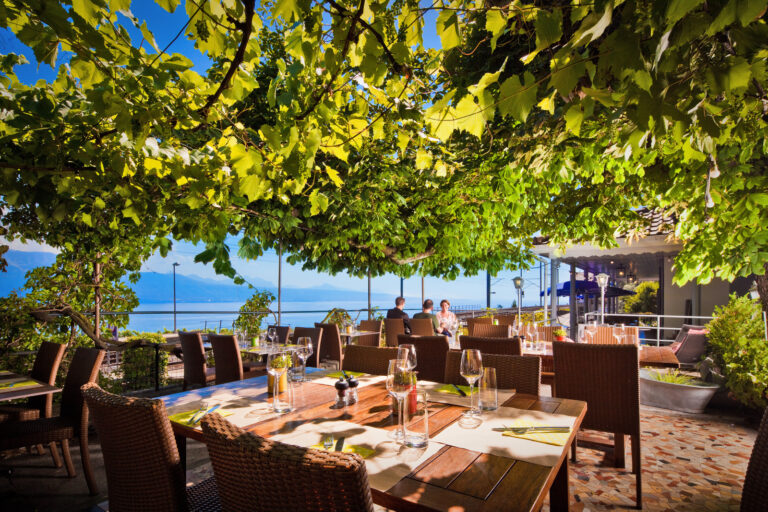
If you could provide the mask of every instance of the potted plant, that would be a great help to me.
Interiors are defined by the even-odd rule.
[[[565,330],[561,327],[556,328],[558,329],[553,330],[553,334],[555,341],[565,341],[566,339],[567,334]]]
[[[665,371],[640,369],[640,404],[690,413],[702,413],[720,386],[704,382],[693,377],[682,373],[678,370]]]

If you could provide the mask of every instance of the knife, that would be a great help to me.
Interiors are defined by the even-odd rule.
[[[346,438],[342,436],[337,439],[335,447],[335,451],[340,452],[344,451],[343,450],[344,443],[345,439]]]
[[[517,434],[536,433],[565,433],[570,432],[570,427],[562,426],[541,426],[537,427],[503,427],[493,428],[492,431],[503,432],[509,432]]]
[[[347,379],[349,378],[345,371],[343,370],[341,370],[341,372],[344,378]]]
[[[456,385],[454,384],[451,385],[455,388],[455,389],[462,397],[466,397],[468,395],[463,390]]]
[[[195,425],[201,421],[203,417],[221,407],[217,404],[204,412],[193,422],[193,425]]]

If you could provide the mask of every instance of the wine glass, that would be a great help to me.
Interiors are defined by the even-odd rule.
[[[278,337],[277,332],[275,327],[269,327],[267,333],[267,339],[269,342],[269,349],[271,350],[277,348],[278,341]]]
[[[274,349],[267,355],[267,368],[268,372],[273,378],[273,408],[276,413],[283,413],[291,411],[291,405],[288,396],[290,389],[286,389],[286,393],[283,394],[282,399],[279,390],[280,381],[283,374],[287,372],[291,364],[292,359],[290,355],[287,351]]]
[[[470,410],[464,413],[464,417],[472,417],[481,415],[479,409],[475,409],[473,396],[474,384],[481,376],[483,372],[482,356],[479,350],[475,349],[464,349],[461,355],[460,374],[467,380],[470,386]]]
[[[414,371],[407,369],[408,361],[401,359],[395,359],[389,361],[386,385],[388,392],[397,399],[398,407],[398,427],[393,437],[398,441],[403,442],[405,438],[404,426],[403,405],[404,399],[411,390],[414,383]]]
[[[412,344],[403,344],[398,346],[397,360],[401,360],[405,361],[406,365],[405,369],[410,370],[415,370],[417,363],[416,347]]]
[[[308,380],[306,377],[306,360],[311,356],[313,352],[313,348],[312,341],[310,337],[299,337],[297,340],[297,344],[298,346],[296,352],[300,360],[302,365],[300,382],[307,382]]]

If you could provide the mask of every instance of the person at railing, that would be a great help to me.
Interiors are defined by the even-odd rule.
[[[387,313],[386,318],[395,319],[403,319],[404,324],[405,334],[410,335],[411,333],[411,328],[409,320],[409,315],[404,311],[405,301],[405,297],[397,297],[395,300],[395,307],[388,310]]]
[[[458,321],[456,315],[450,311],[451,304],[448,300],[444,299],[440,303],[441,310],[436,316],[439,322],[439,327],[438,332],[447,336],[452,337],[452,333],[456,332],[458,325]]]
[[[422,312],[414,314],[413,319],[419,319],[423,318],[425,319],[429,319],[432,321],[434,333],[443,334],[439,321],[436,315],[432,313],[433,309],[433,302],[430,298],[424,301],[422,308]]]

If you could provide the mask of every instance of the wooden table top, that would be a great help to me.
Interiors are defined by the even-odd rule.
[[[0,402],[18,399],[22,399],[52,393],[60,392],[62,389],[24,375],[8,372],[0,372],[0,384],[12,381],[24,381],[31,380],[36,382],[36,384],[27,386],[4,388],[0,389]]]
[[[586,412],[586,403],[573,400],[517,394],[509,399],[503,406],[568,415],[576,418],[569,442],[563,447],[558,464],[550,467],[450,446],[445,446],[386,492],[372,489],[375,502],[381,505],[393,504],[392,499],[403,499],[434,510],[488,510],[525,511],[538,510],[558,477],[560,497],[558,509],[567,508],[567,457],[570,446]],[[293,430],[303,423],[318,420],[342,420],[368,426],[390,430],[396,427],[394,418],[390,413],[391,399],[382,383],[359,388],[359,402],[342,410],[331,409],[329,386],[305,382],[298,389],[295,399],[296,409],[290,413],[245,427],[248,431],[266,437]],[[430,402],[429,430],[431,438],[460,418],[465,408],[447,404]],[[266,399],[266,376],[222,385],[222,389],[232,390],[241,386],[253,389],[263,385],[264,391],[253,399]],[[175,435],[202,440],[201,431],[172,422]],[[176,404],[183,401],[184,393],[164,397],[168,402]],[[207,394],[218,385],[205,388]]]

